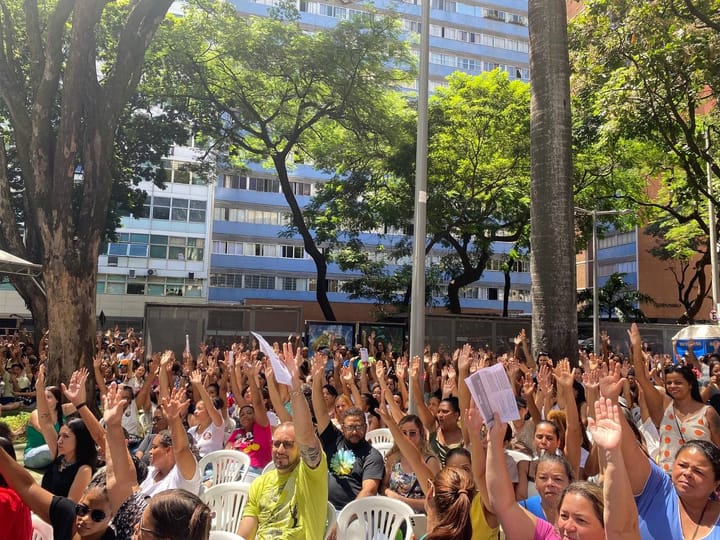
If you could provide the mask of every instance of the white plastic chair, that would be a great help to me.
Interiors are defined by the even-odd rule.
[[[242,518],[243,509],[248,499],[250,484],[246,482],[228,482],[211,487],[200,496],[201,500],[209,506],[214,515],[212,522],[211,530],[236,533]]]
[[[276,468],[273,461],[270,461],[263,469],[261,474],[264,474]]]
[[[246,540],[242,537],[234,533],[230,533],[226,531],[210,531],[210,540]]]
[[[235,482],[244,481],[250,466],[250,456],[236,450],[219,450],[208,454],[200,460],[198,465],[201,475],[204,475],[206,468],[211,465],[213,475],[209,478],[214,486],[228,482]]]
[[[371,496],[352,501],[337,515],[337,537],[346,540],[374,540],[378,538],[394,540],[404,522],[406,528],[405,532],[406,538],[410,538],[412,534],[412,524],[410,519],[414,512],[410,506],[403,502],[382,496]]]
[[[210,531],[209,540],[244,540],[242,537],[234,533],[223,531]]]
[[[366,432],[366,440],[372,444],[380,443],[395,442],[391,432],[388,428],[379,428]]]
[[[392,448],[394,444],[395,443],[389,442],[378,442],[371,445],[376,449],[382,454],[383,458],[384,459]]]
[[[335,524],[337,520],[337,512],[334,507],[332,503],[328,502],[327,505],[326,523],[325,534],[325,538],[326,538],[330,530]]]
[[[54,536],[52,526],[43,520],[38,516],[32,512],[31,516],[33,532],[32,536],[32,540],[53,540]]]

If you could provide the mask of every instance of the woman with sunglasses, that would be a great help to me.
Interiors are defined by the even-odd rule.
[[[0,472],[7,482],[36,515],[53,526],[53,540],[112,540],[116,539],[115,532],[109,526],[113,515],[109,495],[104,486],[92,486],[87,488],[77,503],[66,497],[55,495],[42,488],[27,471],[21,466],[3,449],[0,453]]]
[[[401,500],[413,508],[416,512],[424,513],[424,493],[410,460],[406,454],[401,451],[396,442],[386,456],[385,475],[381,484],[380,493],[386,496]],[[421,420],[416,415],[407,415],[398,422],[398,427],[401,433],[410,440],[421,454],[424,462],[435,476],[441,468],[439,460],[430,450]]]
[[[642,339],[637,325],[633,324],[628,332],[632,348],[632,355],[637,381],[644,394],[649,413],[660,434],[659,465],[667,474],[672,471],[676,455],[688,440],[705,440],[720,446],[720,416],[714,408],[704,404],[700,392],[697,377],[690,366],[674,365],[665,369],[665,394],[661,393],[650,381],[647,374],[645,357],[642,350]]]

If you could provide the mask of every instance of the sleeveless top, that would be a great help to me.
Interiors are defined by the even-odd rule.
[[[685,441],[697,439],[711,441],[711,433],[705,416],[709,406],[703,406],[696,412],[681,419],[676,416],[673,402],[665,410],[659,429],[660,441],[658,464],[666,473],[670,473],[678,450],[682,447]]]
[[[60,470],[63,457],[59,455],[48,469],[42,479],[41,486],[44,489],[55,495],[63,497],[67,497],[72,484],[79,469],[83,464],[77,461],[71,464],[65,466],[64,470]]]
[[[429,441],[429,445],[432,452],[437,456],[440,461],[442,466],[445,467],[446,458],[449,451],[455,448],[463,447],[464,443],[462,438],[460,442],[447,445],[440,442],[437,438],[437,431],[430,432]]]
[[[420,499],[424,498],[424,494],[421,488],[418,480],[414,472],[407,472],[403,471],[399,458],[391,467],[389,482],[389,488],[402,496],[413,499]],[[432,456],[429,456],[425,460],[426,463]]]

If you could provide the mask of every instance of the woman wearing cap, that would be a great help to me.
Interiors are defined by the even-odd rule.
[[[247,454],[250,458],[250,467],[249,472],[252,476],[261,474],[263,469],[272,459],[272,430],[263,400],[263,396],[257,384],[257,366],[253,366],[249,361],[242,364],[236,364],[236,370],[238,379],[243,375],[247,378],[253,405],[239,404],[239,415],[240,427],[231,433],[224,448],[237,450]]]
[[[642,340],[637,325],[633,324],[628,332],[632,348],[632,358],[635,368],[637,381],[641,388],[651,417],[660,434],[659,465],[667,473],[671,472],[676,455],[688,440],[701,440],[710,441],[720,446],[720,417],[713,407],[704,404],[701,397],[697,377],[690,366],[674,365],[665,369],[665,394],[663,395],[648,379],[645,368],[645,359],[642,349]]]

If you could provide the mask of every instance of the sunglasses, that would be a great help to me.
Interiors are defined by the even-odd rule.
[[[92,521],[99,523],[106,519],[107,515],[104,511],[96,509],[90,509],[87,505],[83,504],[77,504],[75,507],[75,512],[77,516],[82,517],[86,516],[89,512]]]
[[[294,441],[286,441],[276,440],[272,442],[273,447],[277,449],[281,447],[282,446],[287,450],[291,449],[294,447],[295,443]]]
[[[411,437],[417,436],[419,432],[416,430],[411,430],[407,431],[402,431],[402,434],[406,436]]]
[[[343,426],[343,429],[348,432],[361,432],[365,430],[365,426],[359,425],[347,425]]]

